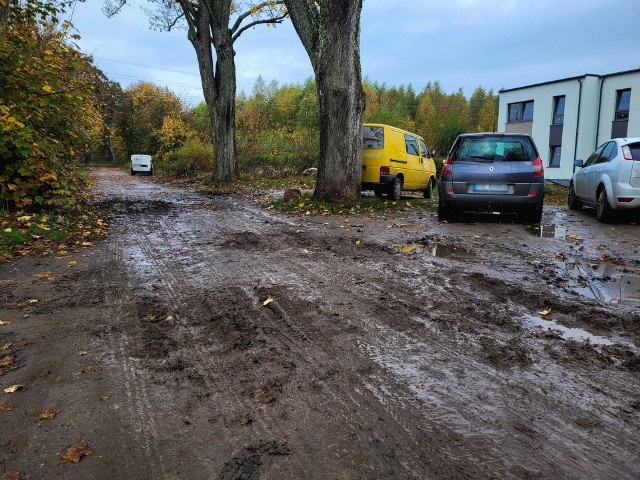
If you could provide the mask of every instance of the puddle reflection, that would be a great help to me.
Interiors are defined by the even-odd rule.
[[[539,317],[531,315],[524,315],[524,323],[526,327],[533,328],[538,328],[544,331],[559,331],[561,337],[566,340],[585,341],[595,345],[612,345],[615,343],[606,337],[593,335],[585,330],[577,328],[569,328],[559,324],[552,320],[544,320]]]
[[[567,229],[565,226],[558,224],[542,224],[540,225],[529,225],[525,226],[525,230],[532,235],[537,236],[543,238],[552,238],[565,239],[567,236]]]

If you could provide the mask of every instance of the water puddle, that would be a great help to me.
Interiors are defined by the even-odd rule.
[[[577,262],[571,262],[556,260],[556,274],[560,282],[568,289],[588,298],[595,299],[602,303],[616,304],[623,301],[629,303],[640,303],[640,270],[618,265],[608,262],[593,263]]]
[[[456,260],[479,260],[476,255],[461,247],[441,241],[426,241],[426,242],[406,244],[400,244],[396,246],[398,252],[404,254],[425,254],[433,257]]]
[[[540,329],[543,331],[556,331],[560,333],[561,338],[568,340],[581,341],[588,342],[594,345],[612,345],[615,343],[606,337],[593,335],[585,330],[577,328],[569,328],[559,324],[552,320],[544,320],[539,317],[531,315],[525,315],[523,318],[525,326],[532,329]]]
[[[558,224],[541,224],[539,225],[529,225],[525,226],[525,230],[532,235],[537,236],[543,238],[550,238],[565,239],[567,236],[567,229],[565,226]]]

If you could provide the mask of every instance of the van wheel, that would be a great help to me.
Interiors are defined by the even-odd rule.
[[[606,192],[606,190],[603,186],[600,192],[599,192],[597,197],[596,216],[597,220],[602,223],[605,223],[611,220],[613,215],[613,211],[609,203]]]
[[[582,207],[582,203],[576,196],[574,185],[575,184],[571,183],[569,188],[568,197],[568,208],[572,210],[580,210]]]
[[[424,191],[423,190],[423,195],[425,199],[430,199],[432,196],[433,192],[434,180],[430,178],[426,187]]]
[[[153,169],[152,167],[149,172],[149,176],[153,175],[154,170]]]
[[[132,168],[131,170],[131,175],[134,176],[135,174],[135,172]]]
[[[403,182],[400,177],[395,177],[393,183],[389,186],[388,197],[393,200],[396,201],[400,199],[402,194]]]

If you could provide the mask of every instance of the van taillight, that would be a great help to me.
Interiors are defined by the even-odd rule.
[[[633,157],[630,147],[627,145],[626,145],[622,147],[622,151],[624,159],[627,160],[634,160]]]
[[[380,169],[380,174],[383,175],[390,175],[390,167],[386,166],[381,166]]]
[[[540,176],[544,176],[544,169],[542,161],[540,157],[538,157],[532,162],[533,168],[533,176],[536,177]]]
[[[442,175],[444,176],[448,176],[452,175],[453,171],[453,160],[449,157],[447,157],[443,165]]]

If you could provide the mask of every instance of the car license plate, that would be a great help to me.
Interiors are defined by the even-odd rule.
[[[506,193],[508,189],[507,184],[474,184],[472,188],[473,192],[489,192]]]

